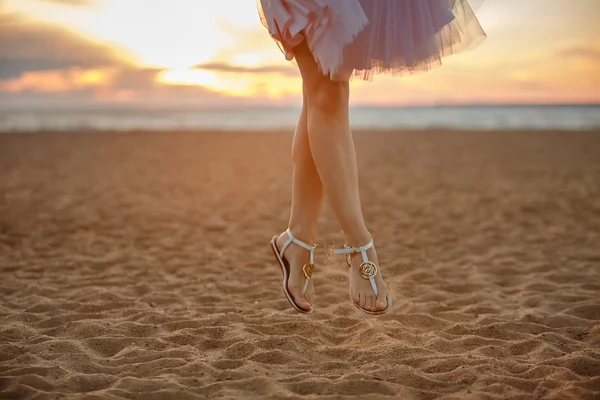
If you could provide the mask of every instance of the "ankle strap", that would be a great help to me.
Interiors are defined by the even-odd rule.
[[[352,247],[345,245],[344,248],[340,249],[334,249],[333,252],[335,254],[350,254],[361,253],[363,260],[363,262],[369,262],[369,260],[367,256],[366,251],[373,247],[374,243],[372,238],[370,242],[363,246],[356,248],[357,247]]]
[[[310,264],[314,264],[314,249],[317,245],[310,245],[294,237],[289,228],[286,231],[286,232],[288,236],[288,240],[286,242],[282,247],[279,254],[283,255],[288,246],[292,243],[294,243],[310,252]]]

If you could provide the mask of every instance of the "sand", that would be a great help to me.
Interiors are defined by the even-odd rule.
[[[326,207],[320,222],[316,272],[317,310],[309,316],[293,311],[281,293],[280,272],[268,247],[272,235],[286,229],[290,199],[290,133],[171,132],[16,134],[0,136],[0,398],[5,399],[302,399],[385,399],[600,399],[600,134],[548,132],[431,132],[356,132],[364,212],[379,251],[381,264],[395,301],[393,312],[378,318],[360,313],[349,301],[344,258],[331,256],[330,249],[344,242],[330,207]]]

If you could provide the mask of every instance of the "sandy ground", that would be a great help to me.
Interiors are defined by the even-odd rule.
[[[320,223],[315,314],[307,316],[293,312],[281,293],[281,275],[268,246],[272,235],[285,229],[290,199],[289,133],[121,133],[0,135],[0,399],[185,399],[208,398],[253,399],[279,398],[526,399],[600,399],[600,133],[521,132],[509,133],[394,132],[356,133],[364,211],[379,250],[381,265],[395,299],[393,313],[372,318],[354,309],[347,294],[347,271],[342,258],[330,255],[330,248],[344,243],[330,208],[326,207]]]

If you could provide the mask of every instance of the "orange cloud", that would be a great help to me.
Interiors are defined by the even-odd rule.
[[[600,61],[600,48],[589,46],[577,46],[563,49],[558,52],[558,57],[573,57],[580,58],[596,62]]]
[[[260,98],[242,97],[225,94],[199,85],[168,84],[159,79],[165,71],[158,69],[116,67],[103,69],[87,69],[73,68],[66,70],[27,72],[16,78],[0,82],[0,109],[40,108],[49,109],[62,108],[75,109],[90,107],[110,107],[118,102],[119,106],[150,108],[195,108],[218,107],[235,105],[240,106],[260,103]]]
[[[218,62],[212,62],[210,63],[200,64],[193,67],[194,69],[198,69],[224,73],[249,74],[277,74],[296,77],[300,76],[299,71],[290,64],[284,65],[264,65],[252,67]]]
[[[84,70],[76,68],[69,70],[62,70],[31,72],[26,72],[17,78],[4,81],[0,81],[0,91],[14,93],[26,91],[46,93],[62,93],[70,91],[104,86],[108,84],[111,78],[111,71],[95,70]]]

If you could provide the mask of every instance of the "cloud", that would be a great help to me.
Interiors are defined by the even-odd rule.
[[[102,81],[85,79],[85,75],[92,72],[74,70],[50,72],[30,72],[23,77],[9,82],[0,82],[0,110],[39,109],[77,109],[122,107],[143,108],[153,107],[164,108],[202,108],[251,103],[253,99],[237,99],[202,86],[168,85],[157,83],[155,79],[155,71],[146,70],[124,69],[101,75]]]
[[[9,79],[18,77],[27,72],[57,70],[76,67],[81,68],[91,68],[130,64],[126,57],[107,45],[97,43],[66,28],[52,24],[32,21],[20,15],[14,14],[0,16],[0,79]]]
[[[151,68],[140,68],[123,66],[101,69],[90,69],[74,68],[51,71],[32,71],[24,73],[20,77],[4,81],[0,80],[0,110],[39,109],[66,109],[113,108],[117,106],[121,108],[200,108],[250,104],[256,100],[236,98],[201,86],[189,85],[172,85],[160,83],[157,79],[162,70]]]
[[[581,46],[577,47],[573,47],[567,48],[560,50],[558,54],[561,58],[568,57],[573,57],[587,59],[591,61],[600,61],[600,49],[593,47],[586,47]]]
[[[150,89],[155,88],[160,85],[156,80],[157,76],[163,69],[151,68],[122,68],[117,71],[110,81],[110,86],[117,88],[140,89]]]
[[[80,108],[115,105],[124,106],[202,107],[227,103],[232,100],[239,103],[245,101],[201,86],[193,85],[170,85],[159,81],[159,76],[164,70],[157,68],[146,68],[137,66],[116,50],[105,44],[95,42],[59,25],[33,21],[20,14],[0,15],[0,98],[3,108],[21,108],[27,105],[36,108]]]
[[[185,86],[159,85],[154,87],[138,88],[94,87],[75,89],[69,91],[57,93],[46,93],[27,91],[15,93],[6,93],[0,92],[0,111],[33,110],[53,110],[120,109],[188,109],[215,108],[227,106],[248,106],[257,104],[257,98],[238,98],[222,94],[200,86]]]
[[[213,71],[217,72],[232,73],[257,74],[278,74],[295,77],[299,75],[298,71],[294,68],[290,66],[276,65],[270,65],[255,67],[251,67],[227,64],[227,63],[212,62],[197,65],[192,68]]]

